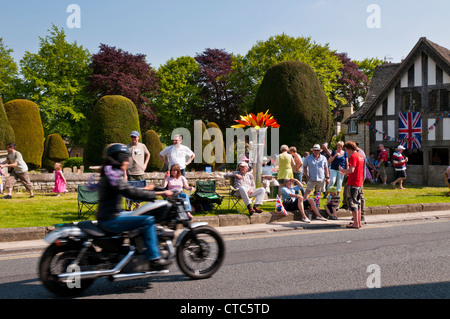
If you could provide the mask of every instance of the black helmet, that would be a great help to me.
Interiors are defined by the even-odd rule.
[[[119,144],[114,144],[107,146],[105,157],[106,162],[114,166],[121,166],[121,165],[124,161],[128,161],[131,154],[129,149],[126,145],[117,143]]]

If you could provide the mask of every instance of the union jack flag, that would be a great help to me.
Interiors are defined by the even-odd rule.
[[[421,112],[410,112],[408,113],[399,113],[399,139],[402,143],[408,149],[418,148],[417,149],[421,148],[421,135],[422,131]]]
[[[278,212],[285,216],[287,215],[287,212],[282,203],[281,199],[278,194],[276,198],[276,208],[277,212]]]

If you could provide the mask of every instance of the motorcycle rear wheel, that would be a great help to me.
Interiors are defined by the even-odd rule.
[[[222,237],[214,228],[207,226],[202,226],[191,230],[182,240],[177,248],[177,262],[179,267],[184,274],[194,279],[204,279],[212,276],[222,265],[225,255],[225,245]]]
[[[70,283],[59,281],[57,275],[59,274],[68,272],[67,268],[73,261],[79,253],[82,247],[71,245],[57,246],[53,243],[44,252],[39,263],[39,268],[38,270],[41,281],[48,290],[57,295],[66,297],[79,295],[93,283],[95,279],[84,279],[71,285]],[[80,266],[82,267],[86,260],[81,259]]]

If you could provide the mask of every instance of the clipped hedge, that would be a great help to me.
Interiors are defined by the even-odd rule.
[[[108,95],[99,99],[93,108],[87,142],[84,152],[83,160],[85,168],[101,165],[102,161],[102,152],[107,145],[114,143],[122,143],[126,145],[130,143],[130,132],[135,131],[140,132],[139,118],[135,104],[128,98],[118,95]]]
[[[280,139],[279,143],[297,147],[300,153],[311,149],[314,144],[320,144],[330,140],[332,133],[333,125],[332,118],[325,92],[313,69],[305,63],[298,61],[290,61],[277,64],[268,69],[259,88],[252,108],[252,112],[265,112],[268,108],[280,126]]]
[[[17,151],[21,152],[24,160],[27,164],[30,170],[36,169],[41,167],[41,164],[44,147],[44,132],[38,107],[35,102],[23,99],[16,99],[5,103],[4,106],[8,120],[14,130],[15,138],[15,143],[17,146]]]
[[[145,144],[150,153],[150,159],[148,163],[146,171],[148,172],[155,171],[161,171],[165,163],[159,158],[159,153],[164,149],[158,135],[154,130],[147,130],[143,136],[142,142]]]
[[[42,160],[42,167],[47,169],[49,172],[53,172],[55,162],[58,162],[62,164],[65,160],[69,158],[68,150],[61,136],[57,133],[54,133],[47,136],[44,142],[44,150]]]
[[[10,143],[11,142],[15,142],[15,136],[14,131],[11,125],[8,120],[5,109],[3,103],[1,96],[0,99],[0,150],[4,150],[6,149],[6,145]]]

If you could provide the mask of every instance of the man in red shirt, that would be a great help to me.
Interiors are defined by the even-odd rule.
[[[364,157],[357,152],[358,146],[352,141],[350,141],[345,143],[344,147],[349,157],[349,168],[347,169],[339,168],[340,173],[344,175],[348,173],[347,185],[349,189],[347,200],[348,204],[353,216],[353,222],[346,226],[348,228],[355,228],[357,229],[361,227],[361,203],[362,189],[364,181],[364,176],[365,162]]]

